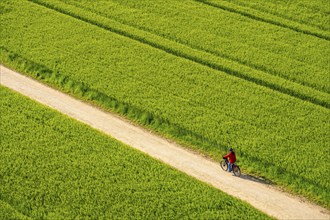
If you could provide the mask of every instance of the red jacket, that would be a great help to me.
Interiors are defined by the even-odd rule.
[[[224,156],[224,158],[228,158],[229,162],[231,163],[235,163],[236,161],[236,156],[234,152],[229,152],[228,154]]]

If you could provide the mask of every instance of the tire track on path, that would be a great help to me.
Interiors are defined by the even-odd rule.
[[[199,155],[163,138],[157,136],[141,128],[136,126],[125,120],[100,110],[90,105],[77,100],[69,96],[29,78],[0,65],[0,80],[1,84],[30,98],[55,109],[98,130],[107,134],[130,146],[143,152],[156,159],[168,164],[173,167],[183,172],[217,188],[231,195],[249,203],[256,208],[278,219],[330,219],[330,213],[325,209],[283,192],[279,191],[272,186],[254,180],[244,175],[240,178],[232,176],[232,174],[222,171],[218,163],[205,158]]]

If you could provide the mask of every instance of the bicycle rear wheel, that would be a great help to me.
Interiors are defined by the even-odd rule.
[[[235,165],[233,167],[233,171],[234,175],[239,177],[241,174],[241,172],[239,166]]]
[[[225,171],[229,170],[228,169],[228,165],[226,161],[224,160],[223,159],[220,163],[221,168]]]

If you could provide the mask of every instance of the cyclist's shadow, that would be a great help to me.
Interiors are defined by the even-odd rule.
[[[270,185],[268,184],[272,184],[273,183],[269,180],[265,179],[261,177],[255,177],[247,174],[243,174],[243,172],[240,177],[241,178],[246,180],[255,182]]]

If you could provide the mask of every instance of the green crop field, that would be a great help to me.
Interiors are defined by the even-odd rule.
[[[172,219],[193,218],[228,219],[233,215],[238,218],[261,219],[270,219],[269,217],[254,209],[249,205],[231,197],[172,168],[112,139],[107,136],[61,114],[34,102],[27,98],[15,93],[4,87],[0,87],[0,93],[1,121],[0,126],[1,138],[0,161],[0,219],[7,219],[124,219]]]
[[[252,12],[257,13],[267,13],[262,16],[269,16],[273,15],[272,20],[282,20],[282,22],[286,21],[287,25],[290,22],[295,24],[299,29],[303,30],[304,26],[311,31],[309,33],[324,32],[324,38],[329,39],[330,24],[329,21],[329,14],[330,2],[325,0],[293,0],[289,1],[283,0],[270,1],[252,0],[248,1],[242,0],[226,0],[229,2],[245,7],[244,9],[250,11],[246,7],[253,9]],[[205,2],[218,3],[221,1],[214,0],[210,0]]]
[[[329,168],[330,164],[330,79],[329,75],[330,51],[327,3],[320,1],[305,1],[302,5],[295,1],[284,11],[285,1],[279,1],[281,6],[275,9],[269,1],[263,7],[248,1],[189,0],[179,1],[170,0],[166,1],[122,1],[24,0],[20,1],[7,0],[0,2],[2,29],[0,33],[1,62],[9,66],[112,111],[117,112],[162,134],[218,160],[230,145],[238,152],[239,162],[244,172],[261,176],[287,189],[305,196],[329,208],[330,180]],[[313,21],[308,21],[316,9],[319,13]]]

